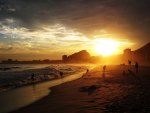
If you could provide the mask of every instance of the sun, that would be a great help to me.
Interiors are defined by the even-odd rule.
[[[112,39],[103,39],[101,40],[97,40],[95,45],[95,49],[96,53],[97,53],[103,56],[108,56],[112,55],[116,53],[118,48],[118,44],[117,41],[116,41]]]

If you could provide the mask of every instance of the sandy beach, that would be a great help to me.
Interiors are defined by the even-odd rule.
[[[102,67],[99,66],[88,72],[88,73],[84,74],[82,78],[56,86],[50,89],[53,91],[47,96],[40,100],[30,105],[10,113],[149,113],[150,109],[150,89],[149,91],[150,80],[149,71],[150,73],[149,67],[140,67],[139,72],[135,74],[135,70],[134,67],[130,66],[122,66],[118,65],[120,66],[108,66],[107,65],[106,70],[105,74],[102,70]],[[125,71],[125,73],[122,72]]]

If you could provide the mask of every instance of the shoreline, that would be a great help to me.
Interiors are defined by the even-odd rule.
[[[47,80],[40,81],[36,82],[36,80],[34,83],[34,81],[31,83],[20,86],[18,86],[6,89],[7,90],[3,89],[5,90],[0,90],[0,94],[1,93],[9,91],[16,89],[25,87],[29,86],[36,85],[48,82],[51,82],[55,80],[60,80],[68,76],[70,76],[76,74],[83,73],[81,72],[77,73],[73,73],[68,75],[63,76],[65,77],[59,78],[54,78]]]
[[[7,113],[3,111],[8,111],[10,112],[9,108],[10,106],[11,111],[13,111],[17,108],[18,110],[18,108],[22,108],[22,107],[30,105],[30,104],[35,103],[46,96],[51,93],[51,89],[48,88],[52,87],[63,84],[63,83],[73,81],[71,80],[77,79],[81,77],[82,77],[85,72],[86,71],[82,72],[84,71],[74,74],[66,76],[61,79],[57,79],[52,81],[42,82],[44,83],[39,83],[32,85],[22,87],[14,89],[15,90],[9,90],[8,93],[10,94],[7,94],[7,92],[3,92],[3,94],[0,94],[1,96],[6,98],[7,97],[4,96],[6,95],[10,96],[8,97],[7,98],[12,98],[9,100],[5,100],[7,103],[0,102],[0,103],[3,107],[0,112],[1,113]],[[13,98],[13,97],[12,97],[11,96],[11,95],[15,96],[14,98],[16,98],[18,99],[16,101],[17,101],[21,102],[22,98],[24,98],[23,101],[26,97],[26,101],[28,101],[24,103],[26,104],[20,103],[21,104],[16,103],[15,104],[15,99],[13,103]],[[19,96],[23,92],[24,92],[25,96],[20,98],[20,99],[17,98],[17,96],[17,95]],[[19,95],[14,92],[20,92]],[[10,100],[12,104],[8,105]],[[2,97],[1,101],[4,101]],[[21,90],[25,89],[25,91],[23,91]],[[33,94],[29,94],[32,92],[33,92]],[[25,93],[30,93],[26,95]],[[11,106],[14,106],[12,110],[12,107]],[[9,107],[7,109],[7,106],[9,106]],[[40,94],[38,94],[39,92]],[[39,97],[37,96],[39,95]],[[32,101],[33,98],[33,102]],[[41,95],[41,98],[40,96]]]
[[[41,68],[38,66],[36,66],[36,68],[19,71],[7,72],[1,72],[2,75],[0,77],[2,83],[1,84],[0,89],[0,93],[4,92],[18,88],[27,86],[35,84],[39,84],[45,82],[53,81],[54,80],[61,79],[61,77],[59,73],[60,71],[63,72],[63,77],[70,76],[70,75],[79,73],[86,70],[86,68],[89,68],[89,66],[82,66],[84,65],[78,66],[78,65],[76,66],[70,65],[70,68],[69,65],[63,65],[59,64],[61,65],[51,65],[51,68],[48,64],[46,67],[42,65],[42,68]],[[31,79],[31,74],[34,73],[35,75],[35,79],[33,82]],[[6,81],[6,83],[5,84],[2,82]],[[91,69],[91,66],[90,67]]]
[[[122,70],[128,70],[130,67],[133,72],[134,73],[134,69],[133,69],[129,66],[111,66],[106,73],[105,77],[103,79],[103,74],[99,67],[95,68],[81,78],[50,88],[52,91],[50,94],[38,101],[28,106],[22,108],[18,110],[9,113],[49,113],[47,112],[56,113],[99,113],[122,112],[131,113],[133,109],[138,113],[141,113],[150,109],[146,109],[147,106],[150,107],[149,101],[149,98],[148,98],[150,94],[148,86],[146,86],[150,84],[150,77],[147,72],[150,72],[149,68],[141,68],[139,73],[135,74],[127,73],[127,75],[122,75]],[[143,101],[147,104],[142,105],[142,104]],[[139,92],[143,92],[142,94]],[[138,77],[139,79],[135,78]],[[144,100],[141,99],[145,98]],[[140,107],[137,106],[141,105]]]

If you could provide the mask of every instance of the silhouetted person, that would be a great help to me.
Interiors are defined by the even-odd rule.
[[[89,71],[89,69],[87,69],[86,72],[87,74]]]
[[[32,81],[36,80],[35,79],[35,75],[36,74],[32,73],[31,78]]]
[[[106,70],[106,65],[104,65],[103,68],[103,72],[107,71]]]
[[[59,73],[62,79],[63,75],[63,72],[59,71],[61,72]]]
[[[136,72],[137,74],[138,72],[139,65],[138,62],[135,62],[135,66]]]
[[[128,64],[131,65],[131,61],[129,60],[128,59]]]

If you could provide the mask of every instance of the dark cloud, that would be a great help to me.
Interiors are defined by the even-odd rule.
[[[128,36],[131,38],[140,40],[140,38],[144,39],[145,36],[145,40],[148,40],[150,27],[150,1],[148,0],[0,0],[0,17],[1,21],[7,18],[12,18],[18,21],[19,21],[18,25],[21,26],[31,29],[31,31],[35,29],[39,29],[41,24],[51,24],[60,23],[65,25],[69,27],[75,28],[84,33],[87,34],[93,33],[95,30],[100,29],[105,29],[109,31],[110,32],[123,34]]]

